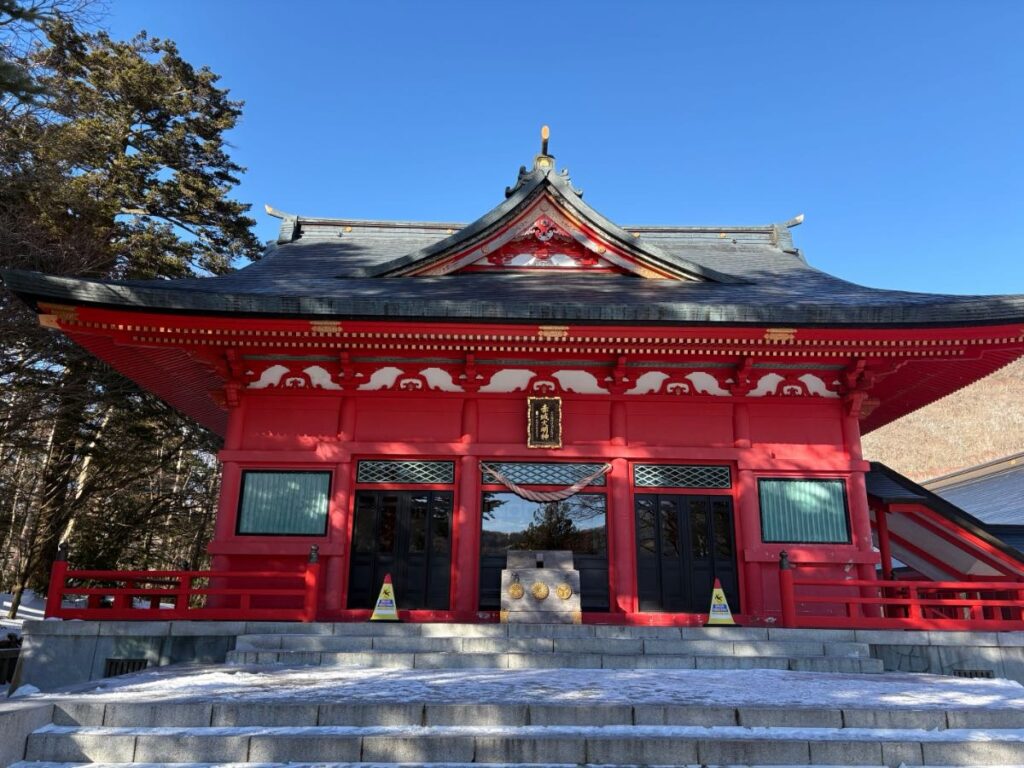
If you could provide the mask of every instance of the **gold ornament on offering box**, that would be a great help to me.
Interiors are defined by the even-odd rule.
[[[531,588],[531,595],[537,600],[543,600],[547,598],[549,594],[549,587],[545,584],[541,582],[535,582]]]
[[[567,600],[573,595],[572,588],[567,583],[561,583],[555,588],[555,593],[560,600]]]
[[[522,598],[525,593],[525,589],[518,581],[508,586],[507,593],[511,599],[517,600]]]

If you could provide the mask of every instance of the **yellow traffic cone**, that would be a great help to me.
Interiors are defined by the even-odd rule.
[[[390,574],[386,574],[384,580],[382,587],[373,612],[369,621],[399,621],[394,591]]]
[[[715,578],[708,618],[705,626],[737,626],[734,620],[719,579]]]

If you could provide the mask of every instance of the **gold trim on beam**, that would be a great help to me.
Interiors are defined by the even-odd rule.
[[[549,340],[563,340],[569,337],[569,326],[561,326],[547,325],[538,327],[537,335],[542,339]]]
[[[790,328],[766,328],[764,335],[764,340],[770,342],[789,342],[794,341],[798,329]]]
[[[40,325],[47,327],[58,327],[55,325],[47,325],[48,320],[44,322],[43,317],[50,317],[54,318],[52,322],[75,323],[78,321],[77,307],[70,305],[41,302],[37,304],[44,314],[40,314]]]
[[[310,328],[313,334],[324,335],[335,335],[343,332],[343,328],[341,324],[335,321],[315,321],[310,321]]]

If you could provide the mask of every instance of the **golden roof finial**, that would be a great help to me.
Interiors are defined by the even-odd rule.
[[[550,133],[550,129],[548,125],[543,125],[541,129],[541,137],[542,141],[541,148],[541,155],[548,155],[548,144]]]

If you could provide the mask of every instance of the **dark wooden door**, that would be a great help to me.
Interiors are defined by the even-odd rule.
[[[679,495],[637,494],[635,500],[639,610],[644,611],[706,613],[709,608],[712,588],[716,578],[720,580],[732,611],[739,612],[738,575],[736,564],[732,504],[731,497],[710,495]]]
[[[358,491],[355,500],[348,603],[349,608],[373,608],[386,573],[391,573],[398,609],[419,609],[447,610],[450,605],[452,494],[448,492],[424,491]]]

